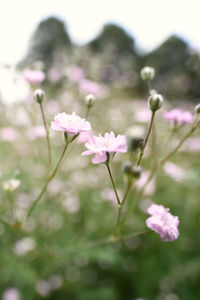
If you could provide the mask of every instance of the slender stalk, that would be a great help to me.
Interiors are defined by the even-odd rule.
[[[88,119],[91,108],[91,106],[87,106],[87,108],[85,117],[86,121]]]
[[[13,207],[13,196],[11,191],[8,191],[9,204],[10,206],[11,214],[13,218],[14,221],[15,219],[15,215]]]
[[[48,158],[49,168],[51,168],[52,159],[51,156],[51,150],[50,141],[49,134],[49,130],[47,126],[46,120],[43,108],[42,103],[39,103],[42,117],[45,130],[46,134],[47,147],[48,151]]]
[[[147,135],[145,139],[143,149],[141,151],[137,164],[137,166],[139,166],[141,161],[144,154],[145,149],[150,136],[150,135],[152,128],[155,115],[155,112],[152,111],[150,124],[148,130]]]
[[[112,175],[110,167],[108,162],[105,164],[106,166],[110,177],[114,192],[115,192],[116,197],[119,207],[121,203],[116,189],[114,181]]]
[[[40,193],[36,199],[35,199],[30,208],[27,214],[26,219],[27,220],[31,215],[36,206],[37,205],[44,194],[45,193],[48,186],[51,181],[55,176],[59,168],[65,153],[69,143],[66,143],[62,153],[54,170],[47,180],[42,189]]]
[[[115,236],[111,235],[107,237],[91,241],[88,242],[84,245],[77,245],[70,246],[63,250],[66,255],[66,250],[68,253],[68,251],[72,254],[81,251],[81,252],[85,250],[86,251],[103,245],[109,243],[113,243],[117,242],[122,239],[124,239],[133,238],[143,234],[149,233],[151,231],[147,230],[143,230],[138,232],[125,235],[120,237],[121,236]]]

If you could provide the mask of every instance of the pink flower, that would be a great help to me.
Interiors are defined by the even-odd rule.
[[[179,220],[177,216],[173,216],[169,211],[169,209],[161,205],[152,204],[147,210],[147,211],[151,216],[146,221],[146,225],[152,230],[159,234],[163,242],[164,241],[172,241],[178,238],[179,234],[178,228],[179,222]]]
[[[184,169],[183,169],[177,165],[173,163],[169,162],[168,162],[164,165],[163,169],[164,168],[165,173],[173,179],[178,182],[181,182],[185,180],[186,179],[186,175]]]
[[[68,71],[68,76],[70,80],[70,81],[75,82],[80,82],[83,78],[84,80],[85,74],[85,73],[83,69],[77,66],[75,66],[71,67]]]
[[[178,124],[179,125],[186,123],[193,123],[193,121],[194,119],[192,114],[188,111],[184,111],[184,112],[178,109],[174,109],[172,110],[164,113],[164,119],[168,121],[172,121]]]
[[[30,83],[40,83],[44,81],[45,77],[45,76],[44,72],[37,70],[35,70],[25,69],[22,74],[23,78]]]
[[[21,296],[20,297],[20,292],[15,288],[8,288],[10,289],[6,289],[3,294],[2,296],[2,300],[20,300]]]
[[[91,130],[91,126],[89,122],[84,119],[80,118],[74,111],[70,116],[70,114],[62,113],[57,114],[54,118],[54,121],[51,122],[51,129],[58,131],[66,132],[71,135],[76,135],[82,132],[87,132]]]
[[[0,133],[0,138],[5,141],[9,142],[13,142],[19,138],[19,134],[17,130],[11,127],[3,127],[5,128],[1,128]]]
[[[46,134],[45,130],[43,126],[34,126],[36,127],[29,128],[26,133],[27,137],[31,140],[36,140],[34,139],[42,137],[46,136]]]
[[[102,93],[102,89],[100,85],[95,82],[94,82],[90,80],[84,79],[80,81],[79,86],[80,91],[85,94],[93,94],[98,97],[98,96],[100,97]]]
[[[193,152],[200,151],[200,138],[198,137],[192,137],[194,138],[190,138],[187,143],[187,150]]]
[[[111,133],[105,133],[104,137],[100,135],[98,136],[94,136],[90,138],[89,142],[85,144],[85,145],[88,150],[87,150],[81,154],[84,155],[89,155],[94,154],[92,161],[95,164],[106,162],[107,158],[107,153],[126,152],[127,152],[127,144],[126,137],[123,135],[119,135],[115,137],[115,135],[112,131]]]

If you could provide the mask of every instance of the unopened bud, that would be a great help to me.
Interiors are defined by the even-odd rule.
[[[45,95],[44,91],[40,89],[37,89],[34,93],[34,98],[37,103],[41,104],[43,102]]]
[[[163,106],[163,100],[164,102],[163,96],[159,94],[155,94],[151,95],[148,99],[148,105],[152,112],[154,112],[161,108],[162,104]]]
[[[123,172],[127,175],[131,174],[132,167],[132,163],[129,161],[128,161],[124,163],[123,168]]]
[[[132,176],[135,178],[139,179],[141,175],[142,171],[142,168],[140,166],[136,166],[132,168]]]
[[[140,72],[142,80],[147,81],[149,81],[153,79],[155,75],[155,71],[154,68],[147,66],[143,68]]]
[[[142,149],[144,145],[144,138],[145,132],[144,127],[138,126],[133,126],[128,129],[126,135],[127,133],[128,147],[129,151],[131,151],[132,152],[137,150],[138,149]]]
[[[195,112],[196,114],[200,114],[200,103],[196,105],[195,108]]]
[[[137,179],[141,176],[142,168],[139,166],[137,166],[133,167],[131,162],[129,161],[128,161],[124,163],[123,168],[123,172],[127,175],[134,177],[132,178],[137,178]]]
[[[96,97],[92,94],[90,94],[85,97],[85,101],[86,105],[90,108],[92,107],[96,99]]]

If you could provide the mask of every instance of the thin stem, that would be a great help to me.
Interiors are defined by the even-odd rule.
[[[150,124],[148,130],[147,135],[145,139],[143,149],[141,151],[137,164],[137,166],[139,166],[141,161],[144,154],[145,149],[150,136],[150,135],[152,128],[155,115],[155,112],[152,111]]]
[[[117,236],[121,233],[117,230],[119,229],[120,221],[121,213],[126,200],[130,191],[132,186],[133,180],[132,178],[128,177],[128,179],[126,189],[122,200],[121,203],[118,208],[118,212],[116,226],[116,236]]]
[[[27,220],[31,215],[34,209],[39,202],[42,197],[44,194],[50,182],[55,176],[59,168],[65,153],[69,143],[66,143],[60,158],[54,170],[47,180],[40,193],[36,199],[35,199],[30,208],[27,214],[26,219]]]
[[[108,171],[112,184],[116,197],[118,204],[119,206],[121,204],[117,191],[115,185],[112,175],[110,167],[108,162],[104,165],[106,165]]]
[[[88,119],[91,108],[91,106],[87,106],[87,108],[85,117],[86,121]]]
[[[48,156],[49,168],[51,168],[51,164],[52,160],[51,155],[51,148],[50,144],[49,131],[47,125],[45,116],[43,108],[42,103],[39,103],[42,116],[44,126],[46,134],[47,147],[48,151]]]
[[[15,220],[15,215],[13,207],[13,198],[12,191],[8,191],[9,204],[10,206],[11,214],[14,220]]]
[[[71,254],[81,251],[81,252],[85,250],[86,251],[103,245],[109,243],[113,243],[117,242],[122,239],[132,238],[140,235],[145,234],[151,232],[148,230],[144,230],[142,231],[125,235],[120,237],[121,236],[115,236],[111,235],[107,237],[100,239],[94,240],[90,242],[90,241],[84,245],[77,245],[70,246],[63,250],[65,254],[67,250],[68,251],[72,253]]]

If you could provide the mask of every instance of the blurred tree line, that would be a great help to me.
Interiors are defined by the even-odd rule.
[[[136,48],[134,38],[122,28],[114,24],[109,24],[105,25],[97,37],[84,46],[80,46],[74,45],[68,33],[64,22],[54,17],[41,21],[31,38],[26,57],[19,64],[19,68],[31,67],[35,68],[37,61],[42,62],[42,67],[45,72],[56,66],[61,69],[71,64],[76,64],[84,68],[88,74],[88,77],[93,77],[96,65],[98,70],[96,77],[90,79],[104,81],[108,84],[112,84],[118,78],[118,83],[120,86],[120,81],[123,75],[130,74],[128,87],[135,93],[140,94],[144,92],[144,87],[138,78],[138,75],[141,68],[146,65],[152,66],[156,69],[157,75],[154,81],[154,85],[159,92],[163,93],[172,99],[179,97],[179,100],[188,99],[192,101],[197,101],[200,96],[200,61],[199,52],[191,49],[187,43],[179,37],[174,35],[170,37],[156,49],[149,53],[145,54],[141,54]]]

